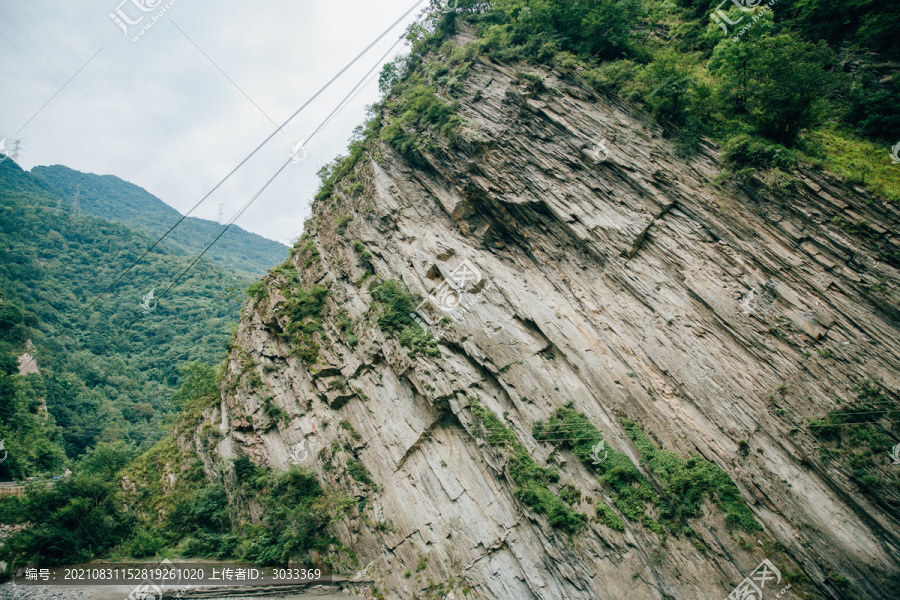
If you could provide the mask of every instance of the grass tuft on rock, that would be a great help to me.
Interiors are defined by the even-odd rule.
[[[395,334],[402,345],[410,349],[410,356],[420,353],[435,357],[440,357],[440,351],[430,331],[421,327],[411,316],[416,306],[414,295],[409,292],[403,283],[397,280],[387,280],[370,286],[370,292],[377,308],[380,312],[378,319],[378,324],[382,331]]]
[[[477,398],[470,397],[471,409],[474,415],[480,422],[486,432],[488,443],[506,453],[509,458],[508,469],[511,477],[516,486],[512,492],[515,497],[538,513],[546,516],[551,526],[570,534],[575,534],[583,528],[587,521],[586,516],[567,507],[560,498],[549,489],[548,484],[559,482],[559,473],[553,469],[545,468],[537,464],[512,430],[505,426],[494,412],[480,404]]]
[[[594,463],[594,448],[603,438],[586,416],[567,405],[557,409],[546,425],[539,422],[533,428],[533,436],[538,440],[550,441],[570,450],[589,468],[597,472],[602,483],[610,487],[613,503],[628,520],[639,522],[648,528],[662,534],[666,527],[677,534],[687,526],[687,519],[700,517],[703,499],[708,497],[719,505],[725,514],[727,523],[751,532],[761,529],[736,487],[727,474],[714,464],[696,455],[683,459],[675,453],[660,449],[634,423],[623,421],[625,429],[641,456],[642,461],[660,483],[663,491],[662,496],[626,454],[606,447],[598,452],[600,462]],[[648,513],[648,509],[658,512],[659,522],[655,521]],[[602,521],[607,522],[607,512],[603,513]]]

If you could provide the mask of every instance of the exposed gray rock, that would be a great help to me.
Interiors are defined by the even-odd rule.
[[[366,190],[359,198],[337,190],[330,201],[316,204],[307,230],[320,255],[308,266],[298,252],[292,259],[304,286],[327,285],[331,291],[318,365],[308,368],[275,333],[286,324],[278,277],[268,279],[268,296],[246,306],[229,366],[230,381],[238,381],[248,354],[262,388],[239,383],[206,418],[224,435],[206,462],[247,453],[255,463],[282,470],[294,459],[319,473],[325,486],[368,498],[365,508],[333,528],[387,598],[425,596],[429,580],[477,599],[724,598],[766,557],[762,548],[781,544],[780,566],[806,576],[805,590],[828,597],[895,598],[888,579],[900,572],[897,471],[887,456],[875,458],[886,485],[880,492],[865,492],[851,480],[847,461],[822,462],[806,423],[852,401],[857,382],[875,379],[895,401],[900,387],[898,273],[878,253],[898,250],[898,211],[826,172],[798,171],[791,189],[770,188],[761,180],[715,182],[721,171],[717,149],[708,143],[686,159],[649,119],[614,98],[599,96],[572,74],[543,72],[549,92],[533,95],[518,84],[512,67],[476,62],[460,96],[468,126],[460,141],[410,163],[386,145],[359,170]],[[569,400],[586,414],[613,448],[639,460],[619,419],[635,421],[662,447],[685,457],[696,452],[728,472],[766,531],[755,536],[730,531],[719,508],[707,502],[706,515],[691,524],[700,542],[670,536],[666,541],[634,522],[621,534],[593,520],[586,532],[570,539],[514,499],[503,456],[485,443],[468,408],[473,395],[505,420],[540,463],[555,450],[531,437],[532,425]],[[366,245],[379,278],[398,279],[422,297],[434,292],[465,259],[484,276],[483,286],[449,323],[431,302],[432,333],[440,337],[441,357],[414,356],[375,324],[368,289],[353,284],[365,271],[351,245],[354,239]],[[608,492],[571,453],[556,452],[566,464],[561,482],[584,492],[578,509],[589,515]],[[343,473],[322,470],[336,440],[356,453],[378,487],[369,489]],[[339,307],[347,312],[359,344],[350,347],[334,316]],[[289,417],[273,421],[263,409],[266,396]],[[332,225],[340,213],[354,216],[341,236]],[[869,223],[855,234],[838,226],[841,221]],[[596,146],[604,139],[609,158],[597,162]],[[357,441],[337,424],[343,419],[359,434]],[[341,466],[350,453],[342,448],[333,464]]]

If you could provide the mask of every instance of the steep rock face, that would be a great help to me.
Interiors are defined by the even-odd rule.
[[[366,499],[351,516],[334,525],[334,531],[387,598],[426,596],[430,581],[477,599],[724,598],[766,557],[794,576],[792,590],[828,597],[896,598],[899,570],[897,469],[887,456],[876,456],[871,467],[885,482],[868,488],[854,481],[846,457],[827,461],[806,424],[856,400],[855,385],[873,379],[892,403],[900,389],[898,272],[883,259],[898,255],[898,212],[824,172],[797,172],[792,187],[774,188],[757,179],[743,184],[714,182],[720,171],[717,150],[708,145],[685,160],[644,115],[612,98],[598,96],[572,74],[542,72],[547,89],[537,92],[513,68],[481,62],[463,84],[461,113],[469,122],[460,139],[409,161],[385,144],[356,168],[364,190],[339,185],[329,200],[319,203],[290,264],[305,289],[318,284],[330,289],[316,361],[311,367],[291,349],[285,310],[291,273],[283,270],[267,278],[265,290],[245,308],[220,408],[206,415],[224,436],[215,447],[214,460],[246,454],[257,464],[278,469],[296,461],[320,473],[323,484]],[[532,436],[532,427],[569,401],[598,428],[610,449],[625,453],[659,486],[642,462],[621,420],[633,421],[660,447],[686,457],[695,452],[727,472],[764,529],[752,534],[730,526],[715,503],[706,499],[703,518],[690,520],[694,535],[660,536],[630,519],[620,532],[592,518],[582,532],[568,536],[513,496],[507,453],[492,445],[470,408],[475,399],[501,417],[539,464],[562,464],[560,482],[582,491],[573,508],[593,517],[597,502],[610,502],[610,490],[574,454]],[[401,279],[414,295],[446,297],[446,281],[465,260],[481,280],[464,290],[462,306],[444,317],[433,298],[421,311],[438,343],[440,356],[414,353],[378,326],[368,282],[355,286],[368,267],[355,241],[362,243],[378,280]],[[354,479],[350,463],[363,465],[373,485]]]

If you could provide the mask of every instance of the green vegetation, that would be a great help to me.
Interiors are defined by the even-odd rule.
[[[14,565],[72,563],[113,556],[138,557],[169,553],[212,558],[237,558],[275,564],[332,551],[336,544],[324,527],[347,512],[350,500],[322,491],[314,475],[299,468],[275,475],[243,455],[207,474],[200,459],[187,451],[197,431],[207,448],[221,437],[217,426],[200,427],[202,411],[216,405],[221,374],[211,367],[228,341],[244,287],[251,298],[264,299],[268,283],[285,277],[287,335],[299,356],[310,365],[317,362],[329,289],[318,285],[303,290],[293,264],[280,265],[265,284],[219,268],[215,263],[258,273],[269,267],[281,246],[235,229],[153,312],[140,318],[140,300],[150,289],[164,290],[217,225],[191,218],[105,298],[88,304],[179,217],[148,193],[123,181],[50,166],[25,174],[12,160],[0,163],[0,429],[9,457],[0,467],[4,479],[58,472],[68,464],[76,473],[51,487],[32,485],[25,496],[0,499],[0,521],[30,525],[3,542],[0,558]],[[448,144],[462,144],[466,123],[459,113],[462,85],[479,57],[514,63],[521,94],[553,95],[541,65],[584,79],[598,90],[644,105],[687,153],[697,148],[702,135],[722,143],[725,163],[741,178],[762,170],[786,180],[800,162],[827,167],[889,199],[900,200],[900,183],[888,157],[888,146],[900,138],[899,77],[886,75],[881,63],[900,58],[894,36],[900,5],[872,1],[782,0],[737,41],[708,21],[715,0],[598,0],[588,3],[559,0],[458,0],[457,9],[410,28],[413,53],[386,65],[379,82],[384,96],[352,138],[348,154],[321,168],[317,205],[331,201],[333,210],[319,224],[344,235],[354,215],[339,212],[337,195],[357,199],[364,188],[355,171],[366,150],[378,156],[381,141],[413,161]],[[685,532],[706,499],[719,505],[729,524],[751,532],[761,529],[733,483],[716,465],[696,455],[684,458],[656,446],[634,423],[623,422],[643,470],[624,453],[606,448],[603,461],[594,465],[593,449],[603,439],[587,418],[568,405],[534,428],[534,437],[572,451],[607,487],[613,506],[597,501],[596,518],[616,532],[626,529],[621,515],[660,534]],[[847,452],[854,479],[869,491],[883,487],[873,469],[898,438],[894,401],[870,381],[861,383],[857,403],[808,424],[815,437]],[[539,465],[501,418],[472,398],[472,409],[488,440],[507,456],[514,497],[570,536],[582,530],[588,518],[568,507],[582,501],[581,490],[569,485],[554,493],[560,473]],[[400,281],[388,280],[370,286],[377,325],[415,354],[441,355],[435,340],[410,317],[417,300]],[[290,251],[303,270],[318,266],[319,250],[308,233]],[[357,240],[352,247],[364,272],[358,287],[375,274],[371,253]],[[346,474],[366,486],[375,484],[356,456],[345,459]],[[15,358],[27,349],[36,359],[41,372],[19,376]],[[358,343],[349,316],[338,313],[336,323],[351,346]],[[119,223],[64,212],[79,185],[81,210]],[[246,360],[242,373],[251,387],[263,387],[256,365]],[[264,411],[275,421],[287,416],[270,398],[261,398]],[[853,235],[868,235],[864,223],[838,223]],[[852,68],[838,68],[838,50],[859,60]],[[448,39],[464,28],[472,41],[456,47]],[[823,446],[822,460],[838,461],[841,451]],[[338,424],[354,439],[360,435],[345,421]],[[729,18],[750,18],[732,6]],[[158,442],[168,422],[173,434]],[[124,473],[132,487],[120,485]]]
[[[352,347],[356,346],[358,343],[358,339],[353,330],[353,323],[344,309],[340,309],[336,316],[339,331],[344,334],[348,344]]]
[[[374,482],[365,468],[358,460],[348,458],[346,462],[347,471],[354,480],[365,485],[374,486]]]
[[[890,432],[878,423],[884,413],[888,411],[888,420],[896,427],[900,422],[900,417],[892,413],[891,404],[895,408],[898,403],[891,401],[879,387],[871,381],[865,379],[856,387],[857,402],[830,412],[823,420],[814,420],[809,423],[810,432],[823,441],[848,443],[854,446],[868,446],[873,453],[881,453],[890,450],[893,445],[893,440],[889,438]]]
[[[74,467],[75,473],[50,487],[31,485],[24,497],[7,496],[0,498],[0,522],[27,524],[26,528],[8,538],[0,549],[0,559],[14,566],[38,561],[41,565],[70,564],[105,558],[140,558],[161,555],[250,561],[254,563],[284,565],[290,560],[308,560],[312,551],[319,557],[341,546],[326,530],[328,524],[344,515],[349,504],[346,498],[323,491],[315,474],[295,466],[286,472],[274,472],[255,466],[246,455],[239,455],[231,464],[220,465],[208,478],[198,457],[181,449],[193,443],[195,433],[213,436],[205,427],[201,431],[202,411],[217,404],[220,372],[196,363],[187,370],[185,381],[178,393],[183,410],[174,432],[136,459],[125,443],[100,444],[85,454]],[[226,474],[237,483],[226,490]]]
[[[402,345],[410,349],[409,356],[413,357],[417,353],[421,353],[431,356],[440,356],[440,351],[430,331],[424,329],[411,317],[416,305],[416,297],[408,292],[404,284],[397,280],[387,280],[370,286],[370,290],[373,300],[373,307],[378,313],[378,324],[382,331],[394,333]]]
[[[140,230],[155,239],[167,232],[181,217],[178,212],[142,188],[111,175],[102,176],[80,172],[60,165],[35,167],[30,173],[50,184],[65,198],[62,209],[69,211],[71,197],[79,190],[79,209],[82,214],[121,224],[129,228]],[[270,268],[284,259],[287,249],[284,245],[247,231],[233,224],[227,233],[204,255],[210,262],[222,268],[236,270],[253,277],[260,277]],[[192,256],[200,252],[223,228],[219,223],[188,216],[163,242],[165,246],[180,254]]]
[[[280,407],[275,403],[273,397],[265,397],[262,401],[263,410],[268,417],[274,422],[281,422],[288,423],[288,414]]]
[[[348,223],[354,219],[351,215],[340,215],[335,221],[335,226],[336,232],[340,235],[344,235]]]
[[[565,502],[571,505],[577,504],[581,498],[581,491],[577,488],[571,485],[564,485],[559,492],[559,497]]]
[[[602,501],[598,501],[596,511],[596,515],[599,521],[615,531],[624,532],[625,528],[624,523],[611,507]]]
[[[360,264],[365,270],[364,272],[353,284],[360,288],[368,278],[375,274],[374,266],[372,262],[372,255],[358,239],[353,244],[353,250],[359,257]]]
[[[60,440],[67,456],[72,460],[100,442],[124,441],[135,449],[146,449],[165,434],[162,427],[177,409],[169,402],[183,379],[177,367],[197,361],[209,364],[218,361],[231,335],[230,325],[239,319],[241,292],[251,280],[202,261],[166,296],[161,294],[190,263],[190,259],[158,246],[108,294],[90,305],[118,274],[146,251],[154,241],[145,235],[107,221],[55,211],[58,202],[67,207],[68,201],[44,181],[21,170],[13,160],[0,162],[0,299],[23,316],[10,325],[0,356],[7,362],[22,353],[29,338],[40,374],[21,376],[4,371],[16,387],[15,400],[0,412],[0,427],[11,433],[7,448],[12,448],[9,459],[0,465],[0,477],[8,478],[60,472],[59,453],[40,439],[44,430],[51,440]],[[155,288],[158,303],[154,311],[145,315],[140,308],[143,296]],[[27,434],[30,427],[42,406],[45,399],[48,418]]]
[[[696,455],[684,460],[674,453],[659,449],[635,424],[625,421],[624,426],[641,456],[642,462],[661,484],[663,495],[659,495],[647,479],[625,454],[605,447],[598,465],[594,463],[593,453],[596,446],[603,438],[583,413],[575,411],[570,404],[553,413],[546,426],[541,421],[534,425],[533,434],[536,439],[553,442],[572,451],[587,467],[599,473],[601,482],[610,488],[613,503],[628,520],[638,522],[658,533],[665,532],[663,526],[676,533],[683,531],[689,519],[701,516],[701,504],[705,497],[717,502],[725,514],[728,523],[750,532],[761,529],[737,489],[726,473],[712,463]],[[617,529],[609,507],[602,504],[598,509],[598,518],[612,528]],[[651,517],[647,510],[657,511],[659,523]]]
[[[824,41],[812,44],[786,33],[776,33],[770,20],[760,20],[739,42],[729,41],[717,44],[708,66],[710,73],[721,77],[723,87],[722,98],[736,115],[745,115],[746,122],[759,134],[778,143],[790,146],[796,144],[800,131],[820,124],[824,113],[822,103],[834,84],[833,75],[825,69],[834,61],[834,54]]]
[[[745,177],[752,170],[787,169],[800,160],[860,179],[875,193],[900,201],[900,186],[890,170],[889,146],[900,138],[900,108],[895,101],[900,82],[883,66],[900,55],[888,24],[898,22],[900,7],[884,2],[865,1],[781,0],[773,10],[759,7],[751,14],[729,5],[728,19],[741,22],[725,34],[709,17],[718,4],[709,0],[599,0],[590,4],[557,0],[498,0],[489,4],[473,0],[459,0],[456,11],[432,14],[427,23],[410,28],[413,53],[386,66],[379,82],[385,98],[372,107],[372,118],[356,141],[381,139],[412,159],[434,148],[439,137],[454,140],[465,123],[456,113],[456,94],[473,61],[481,54],[498,61],[542,65],[580,74],[595,87],[645,105],[687,153],[697,148],[700,136],[709,136],[731,149],[732,168]],[[534,94],[547,93],[541,74],[519,69],[518,76]],[[860,61],[857,69],[836,69],[838,52],[848,52]],[[476,40],[454,47],[449,38],[463,29]],[[739,148],[764,149],[763,165],[755,150],[743,162]],[[322,187],[330,192],[335,182],[330,180]],[[752,27],[739,33],[738,27],[752,23]]]
[[[743,168],[750,172],[756,169],[778,169],[789,172],[796,166],[798,160],[796,153],[780,145],[761,138],[744,134],[740,134],[728,140],[725,144],[723,150],[723,161],[737,170]],[[739,176],[743,173],[739,171]]]
[[[361,440],[361,436],[355,428],[349,422],[345,420],[341,420],[338,425],[343,429],[349,432],[353,440],[357,441]],[[343,382],[343,387],[346,387],[346,382]]]
[[[900,202],[900,180],[897,176],[896,166],[890,161],[881,159],[886,152],[883,143],[874,142],[845,131],[831,130],[823,128],[810,135],[813,143],[821,146],[825,151],[824,166],[841,176],[866,187],[874,193],[896,202]],[[892,263],[895,267],[900,261]]]
[[[324,335],[322,319],[325,304],[330,292],[327,288],[314,284],[309,290],[298,289],[294,291],[285,306],[285,311],[291,320],[285,330],[291,337],[294,352],[309,365],[314,364],[318,357],[319,345],[315,340],[315,334]]]
[[[366,280],[375,273],[374,267],[372,261],[372,255],[358,239],[353,244],[353,250],[359,257],[360,265],[366,270],[363,274],[355,283],[356,287],[361,287]]]
[[[178,369],[182,376],[182,383],[180,388],[172,397],[171,403],[176,410],[181,411],[188,407],[191,401],[196,398],[213,398],[218,396],[218,377],[214,368],[200,362],[194,362]]]
[[[900,135],[900,107],[895,100],[900,82],[883,67],[900,54],[887,26],[900,16],[900,8],[884,2],[842,0],[828,5],[820,0],[780,0],[775,10],[760,7],[751,14],[729,5],[729,19],[753,26],[737,35],[737,27],[725,33],[709,18],[717,3],[705,0],[602,0],[586,3],[551,0],[458,0],[455,11],[431,13],[424,24],[413,25],[408,33],[413,52],[384,66],[379,83],[383,99],[371,107],[367,123],[355,131],[348,154],[323,168],[317,202],[328,200],[341,184],[350,198],[360,190],[354,170],[366,147],[379,155],[377,143],[383,141],[414,162],[425,152],[437,152],[442,140],[457,143],[467,123],[458,113],[462,83],[480,54],[497,61],[541,65],[579,75],[600,91],[616,93],[629,101],[644,105],[687,153],[697,150],[701,136],[709,136],[726,148],[726,162],[740,179],[759,171],[775,171],[762,179],[775,191],[791,183],[790,171],[800,162],[827,167],[891,200],[900,201],[900,184],[890,163],[889,148]],[[516,75],[532,94],[551,93],[539,72],[519,68]],[[838,53],[849,51],[860,63],[852,69],[837,69]],[[457,47],[450,39],[462,30],[476,38]]]
[[[38,325],[36,314],[21,309],[14,303],[0,299],[0,440],[4,441],[5,460],[0,465],[0,480],[22,479],[28,476],[44,473],[60,473],[66,459],[62,444],[61,432],[52,417],[43,412],[47,390],[44,377],[36,373],[20,375],[16,357],[25,352],[27,340],[33,336],[32,328]]]
[[[250,529],[239,544],[240,556],[256,563],[286,565],[289,560],[307,558],[311,552],[324,553],[339,542],[327,532],[326,527],[343,509],[342,503],[324,493],[315,474],[294,465],[289,471],[279,474],[270,474],[260,500],[264,515],[262,523]]]
[[[0,549],[0,558],[13,568],[34,562],[44,565],[57,565],[83,563],[105,555],[128,537],[134,527],[134,521],[122,508],[120,483],[115,476],[134,455],[120,442],[116,444],[100,444],[84,455],[76,466],[75,474],[61,480],[51,487],[40,484],[30,485],[24,497],[6,496],[0,500],[0,515],[5,523],[31,524],[6,539]]]
[[[391,95],[382,102],[384,127],[380,137],[402,154],[412,159],[418,154],[436,147],[427,135],[428,131],[434,130],[440,135],[451,138],[462,125],[461,118],[453,114],[458,107],[458,102],[446,102],[439,97],[436,89],[429,84],[424,76],[417,72],[411,72],[405,79],[395,84]]]
[[[661,519],[675,527],[686,524],[687,518],[697,518],[702,515],[701,506],[704,497],[717,502],[730,525],[738,526],[751,533],[762,529],[743,500],[738,489],[725,472],[717,466],[697,455],[692,455],[686,460],[673,453],[659,448],[633,423],[625,421],[624,425],[643,461],[662,484],[664,493],[660,508]]]
[[[586,525],[586,516],[570,509],[547,486],[559,481],[559,473],[552,469],[542,467],[537,464],[513,431],[506,427],[495,413],[482,405],[477,398],[469,397],[473,414],[483,426],[489,444],[496,446],[509,457],[508,469],[511,478],[516,485],[512,493],[516,498],[539,514],[546,516],[551,526],[569,534],[575,534]]]
[[[888,397],[884,391],[872,381],[864,380],[856,388],[856,401],[828,413],[824,419],[810,421],[808,426],[810,433],[824,443],[834,444],[835,449],[820,448],[820,454],[824,462],[839,458],[843,453],[847,453],[854,481],[865,490],[876,491],[886,483],[882,476],[875,474],[876,457],[887,457],[900,437],[900,402]]]
[[[315,244],[315,242],[306,232],[304,234],[292,249],[292,254],[298,253],[304,260],[302,268],[305,269],[309,267],[319,258],[320,254]]]
[[[483,47],[502,60],[533,60],[537,62],[551,58],[559,51],[605,59],[618,58],[630,48],[633,36],[632,29],[646,10],[638,0],[620,0],[613,2],[598,2],[588,5],[574,2],[525,0],[501,0],[491,4],[493,9],[483,15],[474,15],[469,19],[477,24]],[[448,30],[456,24],[451,22],[459,17],[455,14],[445,26]],[[460,6],[473,6],[475,2],[464,2]]]

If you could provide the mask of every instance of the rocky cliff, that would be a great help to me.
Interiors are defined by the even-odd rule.
[[[219,435],[194,437],[207,465],[240,455],[276,470],[296,461],[318,473],[323,485],[358,499],[349,516],[331,527],[361,571],[376,582],[371,595],[398,598],[451,596],[483,599],[725,598],[767,558],[780,574],[765,582],[764,597],[897,598],[900,568],[900,471],[884,448],[895,443],[900,372],[899,211],[826,172],[805,169],[777,182],[758,175],[741,180],[724,175],[717,148],[708,143],[686,158],[648,117],[616,98],[599,95],[574,73],[475,61],[455,93],[465,125],[451,140],[436,137],[420,151],[402,153],[385,143],[370,144],[354,167],[319,199],[289,262],[266,278],[242,314],[219,406],[204,415]],[[417,309],[414,328],[406,308]]]

